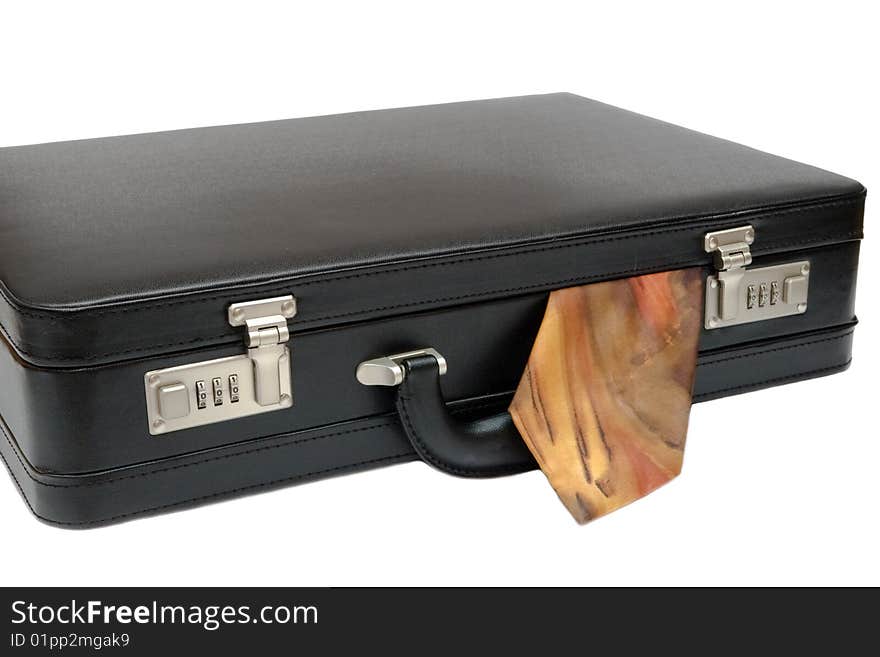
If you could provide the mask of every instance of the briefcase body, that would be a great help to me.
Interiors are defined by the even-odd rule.
[[[38,518],[65,527],[88,527],[417,458],[395,407],[402,353],[429,353],[437,358],[445,414],[461,422],[503,414],[524,369],[550,290],[680,268],[703,268],[705,304],[694,399],[700,401],[845,370],[849,363],[855,319],[854,296],[865,189],[850,179],[569,94],[554,94],[0,149],[0,453],[28,506]]]

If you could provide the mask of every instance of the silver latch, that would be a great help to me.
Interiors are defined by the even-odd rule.
[[[736,318],[739,293],[739,285],[744,273],[744,268],[753,262],[749,246],[755,241],[755,230],[750,226],[735,228],[706,234],[704,240],[704,248],[707,253],[714,253],[715,268],[720,272],[717,277],[717,296],[718,306],[715,319],[724,321]]]
[[[756,231],[751,225],[707,233],[704,237],[704,250],[714,255],[714,264],[719,273],[708,277],[706,288],[705,319],[704,325],[706,330],[797,314],[806,313],[810,265],[808,260],[755,269],[746,268],[752,263],[751,245],[756,241]]]
[[[296,301],[290,296],[233,304],[228,308],[228,322],[233,327],[246,326],[246,344],[249,348],[247,352],[254,364],[255,390],[257,403],[266,406],[278,403],[281,395],[280,382],[280,362],[287,350],[283,345],[288,341],[290,336],[287,321],[296,315]]]
[[[232,304],[228,310],[228,323],[235,327],[246,326],[245,341],[248,353],[147,372],[144,377],[149,433],[156,435],[290,407],[293,403],[292,394],[288,320],[296,315],[296,300],[289,296]]]
[[[755,232],[751,225],[737,228],[714,232],[706,234],[704,240],[704,248],[707,253],[714,253],[716,270],[724,271],[735,269],[749,265],[752,261],[750,246],[755,241]]]

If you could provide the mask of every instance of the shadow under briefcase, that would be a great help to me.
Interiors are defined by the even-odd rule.
[[[553,94],[0,149],[0,453],[31,511],[42,520],[65,527],[88,527],[338,474],[413,460],[421,455],[446,472],[478,478],[534,469],[532,455],[511,436],[507,408],[527,361],[551,290],[698,266],[705,289],[693,400],[699,401],[841,371],[850,363],[857,263],[865,189],[847,178],[569,94]],[[410,362],[428,358],[427,385],[410,387],[408,427],[400,419],[398,396]]]

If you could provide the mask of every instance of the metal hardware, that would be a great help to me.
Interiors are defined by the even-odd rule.
[[[402,366],[402,362],[409,358],[426,355],[434,357],[437,361],[440,375],[445,375],[447,370],[447,363],[444,357],[433,348],[425,348],[367,360],[360,363],[356,370],[357,380],[362,384],[368,386],[396,386],[403,382],[405,376],[405,372]]]
[[[238,384],[238,375],[236,374],[229,375],[230,403],[235,403],[239,402],[240,398],[240,390]]]
[[[755,241],[755,230],[751,225],[708,233],[704,236],[704,248],[707,253],[714,253],[716,270],[728,270],[748,266],[751,262],[750,245]]]
[[[276,298],[233,304],[228,308],[228,321],[231,326],[246,326],[245,343],[248,349],[245,354],[147,372],[144,378],[150,434],[155,435],[256,414],[288,408],[292,405],[290,350],[286,344],[290,338],[287,320],[296,315],[296,301],[291,295]]]
[[[145,388],[150,434],[157,435],[194,427],[287,408],[292,405],[291,389],[289,371],[289,353],[286,349],[279,363],[279,370],[286,375],[281,377],[281,392],[279,402],[274,405],[265,406],[257,403],[253,362],[249,356],[245,354],[148,372],[145,376]],[[227,400],[224,392],[221,396],[224,402],[216,406],[213,394],[213,383],[217,378],[224,382],[233,376],[238,378],[239,402],[234,402],[231,392]],[[185,391],[187,412],[181,416],[178,412],[169,412],[167,397],[169,389]]]
[[[756,234],[753,226],[743,226],[737,228],[708,233],[704,236],[704,250],[713,254],[717,274],[707,278],[704,328],[712,329],[798,314],[806,313],[810,266],[809,261],[801,261],[754,269],[746,269],[752,262],[751,245],[755,242]]]
[[[200,380],[196,382],[196,389],[197,405],[198,409],[205,409],[207,406],[207,389],[206,384],[204,380]]]
[[[183,417],[189,414],[190,410],[189,395],[184,385],[178,383],[164,386],[158,390],[159,404],[159,411],[164,418],[173,419]]]
[[[222,380],[219,376],[212,379],[212,383],[214,406],[219,406],[223,404],[223,397]]]
[[[282,345],[290,339],[287,320],[294,317],[297,311],[295,299],[290,295],[263,300],[232,304],[228,310],[228,321],[231,326],[247,326],[246,343],[249,348],[248,353],[254,364],[254,370],[256,397],[258,404],[265,406],[278,404],[281,392],[280,388],[281,374],[279,370],[281,358],[288,350]]]
[[[739,303],[739,291],[744,268],[752,262],[750,247],[755,238],[755,230],[750,226],[743,227],[708,233],[704,237],[704,248],[706,252],[714,254],[716,267],[720,272],[716,282],[718,307],[715,322],[731,320],[736,316]],[[753,290],[748,289],[749,309],[754,305]],[[707,309],[707,329],[709,327]],[[707,288],[711,287],[711,281]]]

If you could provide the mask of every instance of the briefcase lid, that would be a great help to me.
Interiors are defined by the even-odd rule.
[[[290,326],[293,332],[662,269],[709,262],[700,242],[705,231],[751,222],[759,233],[756,254],[860,238],[864,188],[850,179],[574,95],[552,94],[6,148],[0,150],[0,328],[24,360],[47,366],[72,366],[111,362],[238,340],[241,332],[226,321],[229,304],[291,293],[299,309]]]

